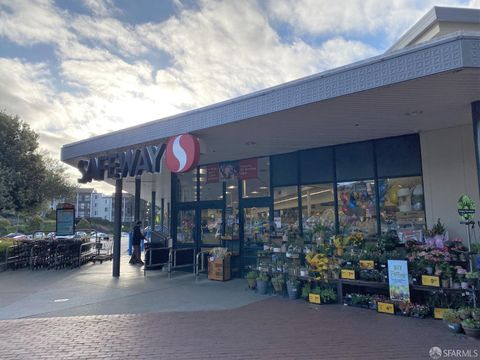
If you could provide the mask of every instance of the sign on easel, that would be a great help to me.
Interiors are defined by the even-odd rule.
[[[75,234],[75,209],[74,205],[66,203],[62,203],[57,206],[56,213],[56,236],[69,236]]]
[[[390,299],[403,301],[410,302],[409,282],[408,273],[408,266],[407,261],[403,260],[388,260],[388,275],[389,281]]]

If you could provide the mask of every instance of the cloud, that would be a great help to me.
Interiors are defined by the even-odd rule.
[[[57,43],[65,40],[69,38],[70,34],[67,29],[68,13],[61,11],[55,7],[52,1],[46,0],[20,0],[12,1],[0,0],[0,36],[3,36],[21,45],[31,45],[37,43]]]
[[[388,40],[381,44],[369,45],[364,38],[387,34],[391,38],[397,38],[433,5],[433,1],[394,0],[355,0],[330,2],[309,0],[255,1],[199,1],[193,9],[177,1],[177,12],[163,22],[131,25],[119,20],[117,16],[121,10],[115,7],[112,0],[83,0],[84,5],[92,11],[90,16],[59,9],[50,0],[16,1],[0,0],[0,36],[23,46],[41,43],[53,44],[52,58],[39,62],[9,57],[0,52],[0,107],[23,118],[40,134],[41,145],[58,157],[61,145],[193,109],[373,56],[392,43]],[[468,6],[478,6],[478,0],[470,0]],[[289,27],[287,38],[281,25]],[[169,62],[158,60],[166,54]],[[459,3],[446,0],[446,4]]]
[[[302,0],[268,0],[267,7],[274,20],[288,24],[297,34],[324,35],[330,35],[350,33],[356,36],[385,33],[389,41],[398,38],[422,16],[434,6],[464,6],[466,2],[459,0],[445,0],[441,1],[435,0],[398,0],[394,1],[376,0],[340,0],[334,1]],[[478,0],[471,0],[469,7],[473,7]]]
[[[103,17],[110,16],[121,13],[119,9],[114,6],[113,0],[82,0],[82,1],[86,7],[92,11],[94,15]]]

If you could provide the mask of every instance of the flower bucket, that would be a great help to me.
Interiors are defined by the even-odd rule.
[[[298,286],[293,284],[287,283],[287,290],[289,298],[293,300],[298,298],[299,294]]]
[[[268,282],[266,281],[258,280],[256,281],[257,285],[257,289],[259,294],[261,295],[265,295],[267,292],[268,286]]]

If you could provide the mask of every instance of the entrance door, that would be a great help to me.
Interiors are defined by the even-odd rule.
[[[269,242],[271,215],[271,202],[269,198],[263,199],[256,199],[253,201],[246,201],[242,206],[240,210],[241,217],[240,226],[240,247],[242,263],[241,268],[244,273],[256,268],[257,264],[257,252],[263,249],[263,245]]]
[[[199,236],[200,242],[199,241],[200,247],[210,247],[221,246],[221,238],[223,231],[223,210],[220,208],[199,208],[200,217],[200,232]]]

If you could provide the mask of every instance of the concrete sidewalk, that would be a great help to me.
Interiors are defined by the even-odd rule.
[[[236,308],[262,299],[263,298],[246,289],[246,281],[238,279],[226,282],[207,281],[206,275],[201,275],[197,281],[192,273],[174,272],[169,280],[167,272],[151,271],[144,277],[142,268],[128,264],[128,255],[123,255],[121,261],[121,275],[118,279],[112,277],[112,262],[108,261],[101,264],[88,263],[79,269],[67,270],[41,270],[33,271],[25,269],[0,273],[0,319],[12,319],[30,317],[119,314],[183,311],[216,310]]]

